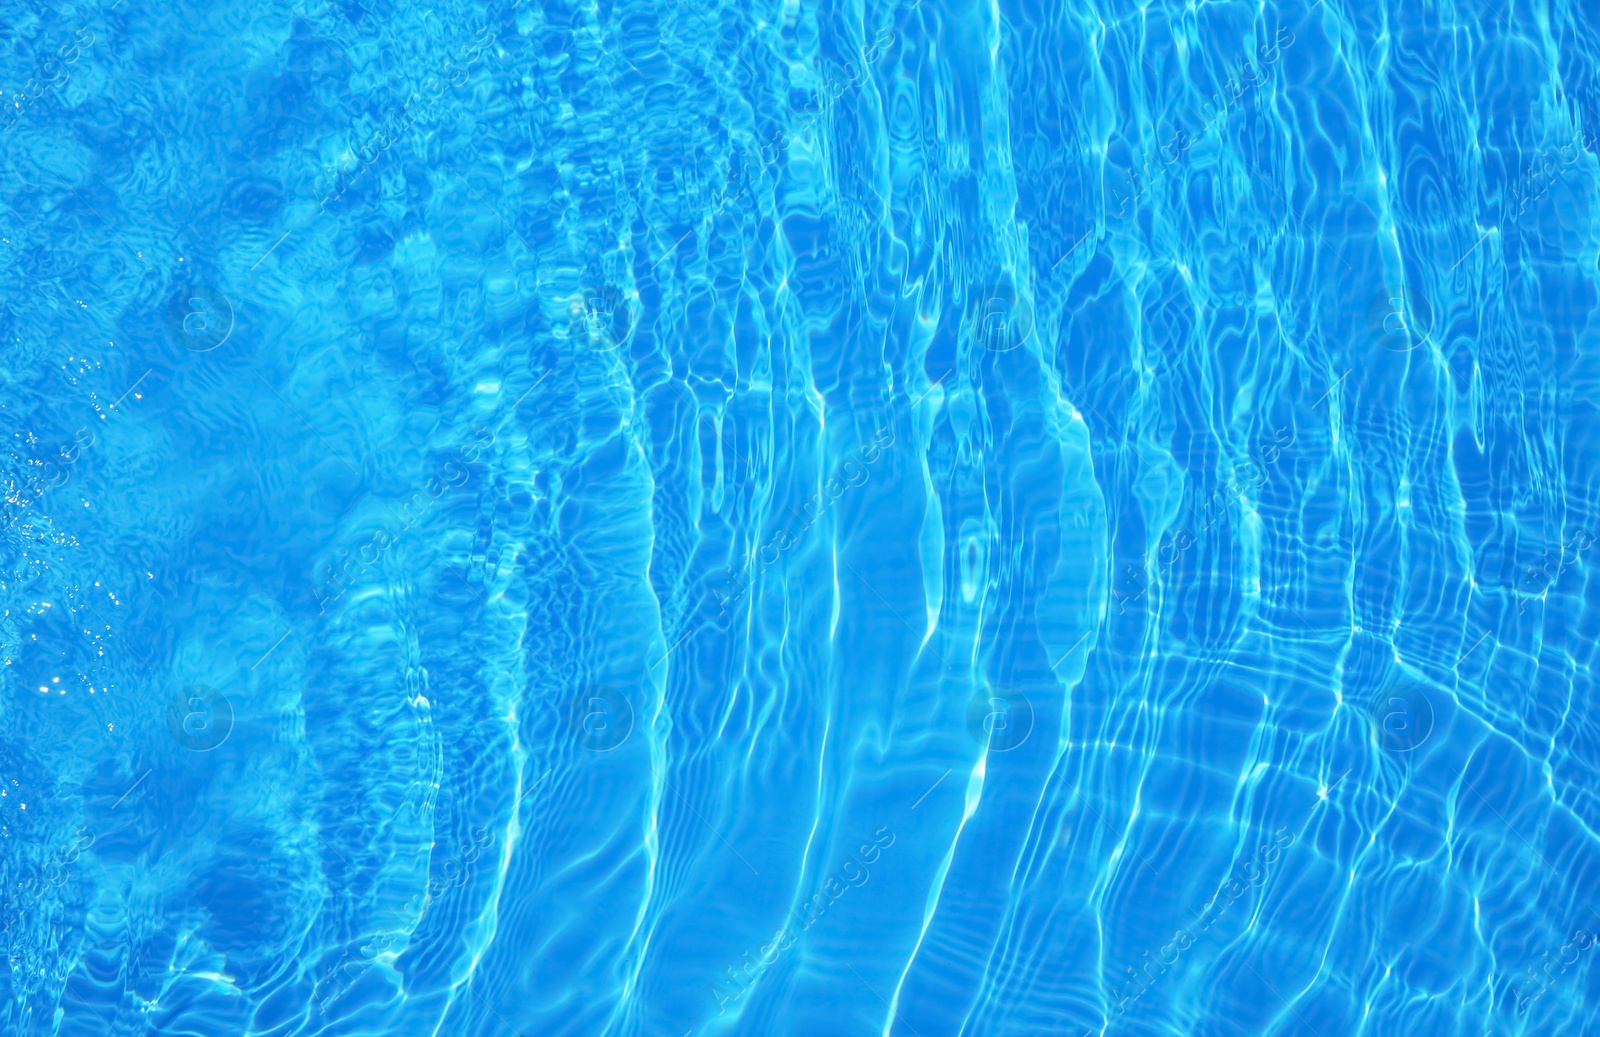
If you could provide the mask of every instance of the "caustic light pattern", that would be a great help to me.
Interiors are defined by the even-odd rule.
[[[1562,1037],[1600,1033],[1600,709],[1592,666],[1600,623],[1600,16],[1574,3],[782,0],[697,4],[668,0],[0,0],[0,881],[0,1034],[28,1037],[1223,1037]]]

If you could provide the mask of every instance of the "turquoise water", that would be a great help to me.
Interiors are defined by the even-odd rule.
[[[763,3],[743,6],[522,3],[32,4],[0,1],[0,430],[6,437],[0,573],[0,1033],[24,1035],[660,1035],[1569,1035],[1600,1033],[1600,749],[1594,680],[1600,373],[1596,11],[1561,5]]]

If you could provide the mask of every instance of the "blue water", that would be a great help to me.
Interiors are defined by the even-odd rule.
[[[1592,667],[1600,621],[1600,18],[1593,4],[1019,3],[480,3],[0,2],[0,412],[5,490],[0,526],[0,1034],[549,1037],[1136,1035],[1571,1035],[1600,1033],[1600,707]]]

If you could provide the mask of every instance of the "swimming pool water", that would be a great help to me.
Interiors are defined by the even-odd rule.
[[[1552,4],[761,2],[757,3],[0,1],[0,427],[5,495],[0,531],[0,1033],[26,1035],[577,1037],[1130,1035],[1571,1035],[1600,1033],[1600,720],[1592,667],[1600,621],[1600,222],[1600,26],[1592,6]]]

